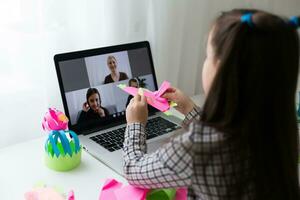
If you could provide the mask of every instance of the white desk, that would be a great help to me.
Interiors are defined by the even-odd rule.
[[[73,188],[75,194],[76,200],[97,200],[105,178],[114,178],[121,182],[126,183],[124,178],[113,171],[105,165],[84,151],[82,153],[82,162],[76,169],[66,172],[57,172],[47,168],[44,163],[44,143],[46,139],[46,135],[41,130],[41,135],[45,135],[41,138],[14,145],[0,149],[0,200],[20,200],[24,199],[24,193],[28,191],[37,184],[42,182],[50,186],[56,186],[62,189],[66,193]],[[203,95],[199,95],[192,98],[198,104],[203,102]],[[182,116],[178,112],[173,111],[175,115]]]
[[[72,171],[66,172],[57,172],[47,168],[44,164],[43,158],[44,154],[44,143],[47,136],[1,149],[0,150],[0,200],[20,200],[24,199],[24,193],[29,190],[38,183],[42,182],[50,186],[56,186],[62,189],[66,194],[69,190],[74,189],[76,200],[97,200],[99,196],[102,185],[105,178],[114,178],[125,183],[125,179],[97,160],[84,151],[82,153],[82,161],[80,165]]]

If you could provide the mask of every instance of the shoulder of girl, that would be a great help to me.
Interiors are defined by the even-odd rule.
[[[193,142],[204,143],[210,143],[219,142],[224,140],[224,133],[221,132],[217,130],[213,127],[202,124],[204,123],[198,122],[192,122],[189,127],[189,132],[191,133],[190,138]]]

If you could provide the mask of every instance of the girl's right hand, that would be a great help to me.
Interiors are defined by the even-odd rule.
[[[101,117],[105,117],[105,113],[104,109],[103,109],[99,107],[98,107],[96,111],[99,115]]]
[[[169,100],[167,101],[172,101],[176,103],[178,105],[174,107],[174,108],[183,114],[186,115],[194,108],[195,104],[193,101],[180,90],[178,88],[172,87],[168,89],[167,89],[165,93],[161,96],[167,99]]]
[[[88,112],[89,108],[90,110],[88,103],[86,102],[84,103],[83,104],[82,109],[84,112]]]

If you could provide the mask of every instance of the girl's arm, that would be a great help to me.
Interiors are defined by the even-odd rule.
[[[200,107],[196,106],[194,106],[192,110],[193,111],[191,111],[186,115],[184,121],[183,119],[182,126],[184,127],[188,127],[190,123],[194,121],[198,121],[202,114],[202,111]]]
[[[124,173],[129,183],[137,187],[144,188],[166,188],[188,186],[192,184],[193,166],[192,152],[193,143],[191,140],[193,131],[191,130],[175,138],[165,145],[157,150],[153,153],[149,154],[146,153],[146,140],[145,127],[140,123],[133,123],[126,126],[125,137],[123,150],[124,158]]]

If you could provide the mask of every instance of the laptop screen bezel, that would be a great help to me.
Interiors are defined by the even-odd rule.
[[[54,57],[55,66],[62,100],[64,109],[66,115],[70,120],[70,115],[68,107],[64,88],[60,68],[59,63],[63,61],[94,56],[105,54],[113,53],[123,51],[134,50],[132,49],[147,48],[148,53],[155,89],[156,90],[158,89],[154,66],[151,52],[150,45],[148,41],[142,41],[140,42],[130,43],[124,44],[105,47],[90,49],[78,51],[64,53],[56,54]],[[100,130],[106,129],[120,124],[124,124],[126,121],[125,115],[121,115],[114,118],[106,122],[107,124],[104,125],[96,122],[95,123],[91,123],[83,127],[76,124],[72,125],[69,119],[69,124],[68,122],[69,129],[74,131],[78,134],[87,134],[95,131]],[[159,111],[152,107],[149,110],[149,115],[154,114]]]

